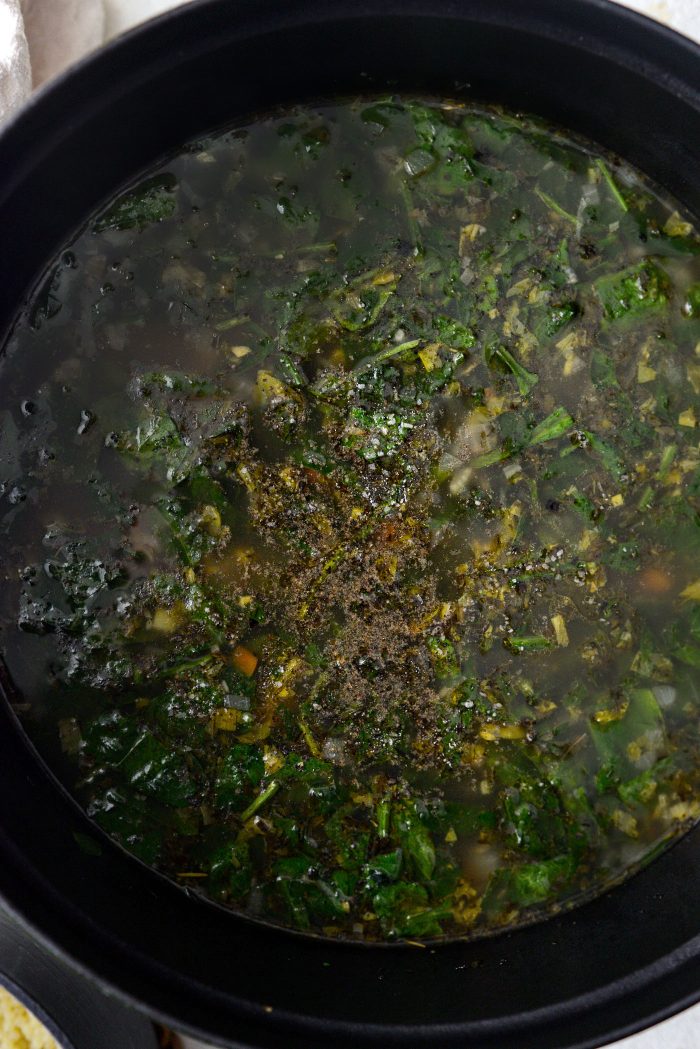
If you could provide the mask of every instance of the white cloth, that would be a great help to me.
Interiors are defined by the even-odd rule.
[[[88,52],[101,44],[105,38],[105,10],[102,0],[21,0],[25,31],[30,51],[33,83],[35,87],[58,73]]]
[[[20,0],[0,0],[0,124],[27,99],[32,89],[59,72],[104,41],[106,21],[103,0]]]
[[[28,47],[18,0],[0,0],[0,123],[29,96],[31,88],[31,72]]]

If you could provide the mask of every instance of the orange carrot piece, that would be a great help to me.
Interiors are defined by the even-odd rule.
[[[669,591],[673,584],[672,578],[663,570],[652,566],[645,569],[640,576],[640,583],[645,590],[651,593],[661,594]]]
[[[243,645],[236,645],[232,653],[231,662],[236,669],[245,676],[250,677],[254,674],[258,663],[258,657]]]

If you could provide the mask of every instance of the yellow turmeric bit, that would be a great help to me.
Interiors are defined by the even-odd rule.
[[[241,712],[233,708],[224,708],[214,712],[210,723],[213,731],[235,732],[239,725],[241,717]]]
[[[564,619],[561,613],[551,617],[551,621],[557,643],[559,646],[564,647],[568,646],[569,642],[569,638]]]
[[[175,608],[170,609],[164,608],[157,608],[148,624],[149,629],[162,634],[170,634],[175,632],[181,624],[182,619],[182,615],[179,609]]]
[[[439,352],[441,347],[441,343],[433,343],[426,346],[419,351],[418,355],[426,371],[430,372],[440,365],[440,361]]]
[[[685,589],[681,592],[680,596],[688,600],[700,601],[700,579],[699,579],[685,587]]]
[[[506,725],[490,724],[482,727],[478,735],[483,739],[489,741],[495,741],[500,739],[513,740],[525,739],[527,732],[525,727],[521,725]]]

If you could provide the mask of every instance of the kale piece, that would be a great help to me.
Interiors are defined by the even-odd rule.
[[[151,224],[160,222],[174,214],[176,207],[175,193],[177,186],[177,181],[174,175],[164,173],[144,180],[131,190],[119,197],[96,221],[94,227],[96,233],[108,230],[141,230]]]

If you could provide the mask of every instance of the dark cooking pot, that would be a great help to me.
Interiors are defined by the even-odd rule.
[[[152,1023],[142,1015],[128,1008],[120,1001],[87,985],[80,975],[55,954],[45,950],[4,910],[0,908],[0,986],[7,990],[40,1020],[62,1049],[157,1049],[156,1031]]]
[[[700,998],[700,828],[620,888],[570,913],[507,935],[428,948],[335,944],[255,924],[191,896],[130,858],[93,828],[42,765],[4,702],[0,710],[0,890],[12,908],[77,966],[157,1016],[226,1045],[296,1049],[404,1046],[538,1048],[596,1045],[651,1022]],[[111,45],[37,96],[0,138],[0,289],[0,334],[6,330],[45,263],[96,205],[141,168],[195,134],[277,103],[323,96],[394,89],[469,95],[544,115],[591,137],[629,159],[700,214],[700,49],[669,31],[601,0],[204,0],[159,19]]]

